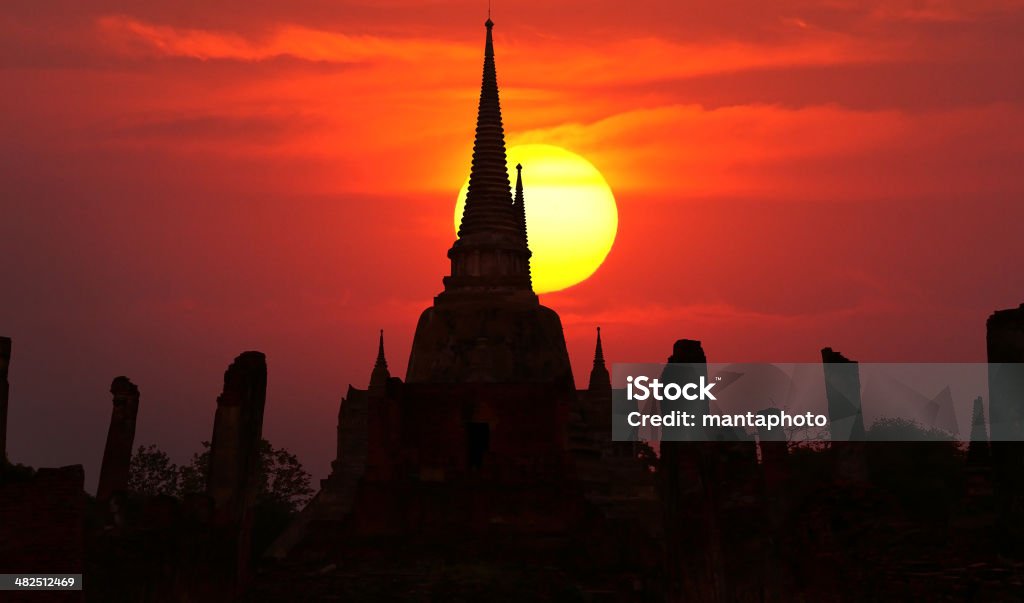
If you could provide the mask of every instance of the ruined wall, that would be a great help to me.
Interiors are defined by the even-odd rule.
[[[84,490],[84,468],[80,465],[39,469],[34,475],[13,481],[0,481],[0,573],[46,572],[51,573],[82,573],[84,539],[83,532],[86,497]],[[0,598],[5,601],[82,601],[80,592],[54,592],[4,593]]]

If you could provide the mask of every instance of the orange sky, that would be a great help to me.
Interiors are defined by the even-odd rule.
[[[180,462],[208,436],[223,369],[244,348],[266,351],[271,372],[265,433],[276,443],[294,449],[318,478],[328,470],[338,400],[349,382],[364,387],[374,357],[377,327],[385,328],[392,373],[403,375],[416,317],[442,287],[455,193],[467,175],[482,57],[486,2],[300,0],[272,2],[7,0],[0,16],[0,334],[14,337],[9,447],[12,459],[43,466],[86,461],[92,485],[109,417],[109,380],[129,375],[142,391],[137,443],[158,443]],[[585,156],[604,173],[619,202],[619,237],[605,265],[590,281],[542,300],[561,314],[579,382],[585,383],[595,324],[601,323],[609,358],[642,363],[666,358],[676,337],[700,338],[712,361],[813,361],[824,344],[865,361],[983,361],[985,319],[990,311],[1024,302],[1022,222],[1024,183],[1024,1],[825,2],[732,0],[645,3],[494,1],[496,55],[508,142],[557,144]]]

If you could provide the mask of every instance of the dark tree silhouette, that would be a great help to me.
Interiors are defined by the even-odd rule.
[[[260,476],[261,498],[266,502],[280,505],[293,513],[306,504],[313,493],[310,481],[310,474],[306,472],[296,456],[283,448],[273,448],[269,441],[262,439],[260,450],[262,471]]]
[[[139,447],[131,459],[129,468],[128,485],[129,491],[146,496],[167,495],[174,495],[178,493],[178,468],[170,459],[167,454],[154,445]]]
[[[206,492],[206,476],[209,463],[209,455],[210,441],[201,442],[202,450],[193,454],[188,464],[180,466],[178,474],[179,495],[184,496],[185,494]]]
[[[288,513],[294,513],[305,504],[313,493],[311,478],[295,455],[283,448],[274,448],[270,442],[264,439],[260,445],[260,457],[259,492],[258,503],[262,505],[271,505]],[[182,466],[178,471],[179,495],[205,491],[209,457],[210,442],[205,440],[202,444],[202,451],[194,453],[188,465]]]
[[[953,442],[953,435],[941,429],[923,426],[911,419],[883,417],[876,420],[867,430],[867,439],[871,441],[912,442],[927,441],[940,442]]]

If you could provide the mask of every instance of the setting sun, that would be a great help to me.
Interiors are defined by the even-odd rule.
[[[532,254],[531,265],[534,290],[538,293],[558,291],[582,282],[598,269],[610,251],[617,233],[618,215],[612,191],[601,173],[585,158],[557,146],[538,144],[527,144],[510,148],[507,155],[513,186],[515,175],[514,166],[518,163],[523,165],[523,182],[529,244]],[[454,216],[456,233],[462,216],[468,187],[468,177],[458,195]]]

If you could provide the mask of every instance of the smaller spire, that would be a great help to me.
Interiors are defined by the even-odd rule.
[[[517,173],[514,202],[514,208],[516,212],[517,224],[523,247],[526,251],[526,272],[532,288],[532,277],[530,263],[531,252],[529,250],[527,231],[527,224],[524,200],[524,195],[522,181],[522,167],[521,163],[517,163],[516,167]]]
[[[606,367],[600,331],[602,330],[598,325],[597,330],[597,336],[593,366],[590,376],[590,380],[588,388],[590,391],[599,390],[611,390],[610,376]]]
[[[371,375],[369,387],[370,391],[381,391],[386,387],[387,381],[390,377],[384,351],[384,345],[383,330],[381,328],[379,338],[378,355]]]
[[[518,223],[520,234],[524,244],[528,247],[527,226],[522,179],[522,164],[516,164],[517,175],[515,189],[514,205],[516,206]]]
[[[375,368],[380,368],[387,369],[387,364],[385,356],[384,347],[383,329],[381,329],[379,336],[379,344],[378,355],[376,361]]]

